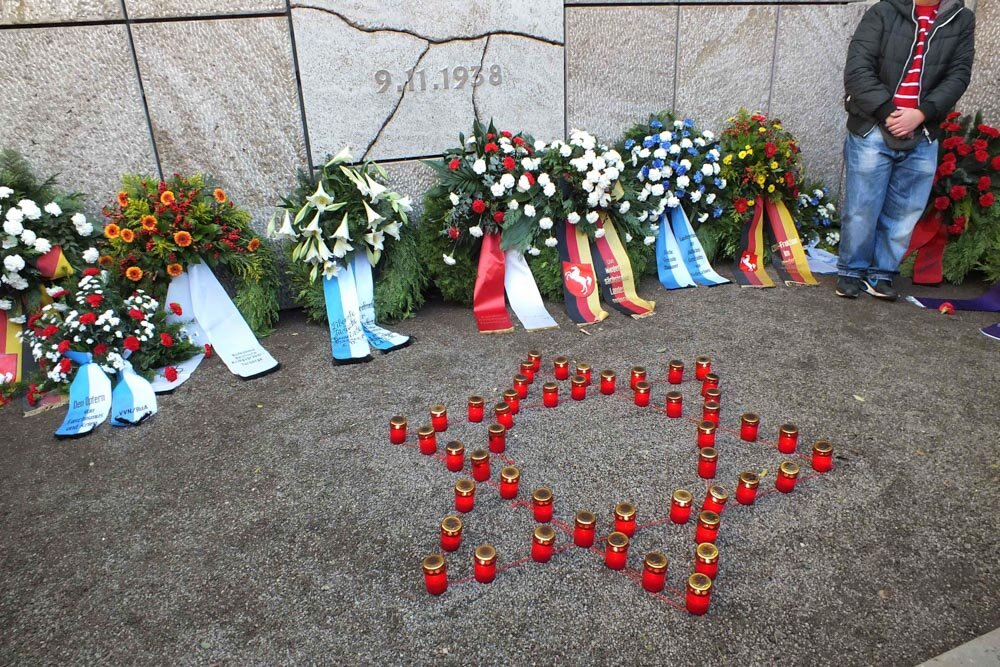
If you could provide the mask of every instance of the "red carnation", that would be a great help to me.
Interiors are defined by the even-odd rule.
[[[58,332],[58,327],[54,325],[49,325],[44,328],[40,334],[40,337],[47,339],[53,335]]]
[[[160,333],[160,341],[162,346],[168,348],[173,346],[174,342],[172,336],[168,333]]]
[[[748,208],[748,203],[747,199],[741,197],[734,200],[734,208],[738,213],[742,214],[746,212]]]
[[[495,134],[493,133],[487,133],[485,137],[489,140],[491,140],[495,138]]]
[[[943,161],[938,168],[938,172],[943,176],[949,176],[954,173],[956,167],[954,161]]]
[[[519,147],[524,145],[524,141],[522,137],[518,136],[514,137],[512,142],[514,145]]]
[[[524,176],[525,176],[529,183],[529,185],[534,185],[536,181],[536,180],[533,174],[529,172],[525,172]]]
[[[792,188],[795,184],[795,178],[794,173],[790,172],[784,172],[784,180],[787,186]]]
[[[137,337],[133,336],[129,336],[124,339],[123,343],[123,347],[128,350],[134,352],[138,350],[140,346],[140,342]]]
[[[59,368],[60,372],[64,374],[68,374],[72,367],[72,363],[70,359],[63,357],[59,363]]]
[[[964,142],[962,137],[954,136],[956,137],[949,137],[945,139],[941,142],[941,146],[946,150],[952,150]]]
[[[93,349],[93,354],[96,356],[102,356],[106,354],[108,350],[108,346],[102,343],[98,343]]]
[[[1000,171],[1000,155],[996,155],[991,161],[991,168],[996,171]]]
[[[212,357],[214,352],[213,348],[211,344],[206,343],[204,346],[204,350],[206,358],[210,358]]]
[[[95,267],[89,267],[83,271],[83,276],[97,276],[100,271]]]
[[[991,180],[989,176],[981,176],[978,182],[977,187],[980,191],[986,191],[990,189],[991,185]]]
[[[989,155],[987,151],[983,150],[979,150],[974,152],[974,158],[977,162],[984,163],[989,159]]]
[[[137,321],[142,321],[146,318],[143,312],[137,309],[130,309],[127,314],[133,319]]]
[[[164,375],[165,379],[169,382],[175,382],[178,377],[178,372],[175,367],[171,366],[164,369]]]
[[[174,302],[169,303],[169,307],[173,314],[177,316],[181,316],[183,314],[183,310],[179,303]]]
[[[501,136],[505,137],[506,138],[510,138],[512,137],[512,133],[510,131],[504,130],[505,131],[501,131]]]
[[[94,313],[88,312],[81,315],[79,319],[80,324],[85,325],[90,325],[95,323],[97,318]]]
[[[484,151],[487,153],[497,152],[499,149],[496,143],[491,141],[484,146]]]
[[[1000,137],[1000,130],[985,124],[981,124],[976,127],[980,133],[987,136],[991,138],[995,138]]]
[[[493,213],[493,220],[498,224],[502,224],[504,220],[505,214],[501,211],[497,211]]]
[[[452,240],[457,240],[460,235],[460,230],[456,227],[453,226],[448,228],[447,233],[448,237]]]
[[[60,354],[64,354],[66,352],[70,350],[71,344],[69,340],[62,340],[58,345],[57,349]]]
[[[953,224],[959,226],[957,227],[963,228],[966,226],[967,220],[965,216],[957,216],[953,218]]]
[[[486,206],[485,202],[481,199],[477,199],[472,202],[472,209],[474,213],[482,215],[486,210]]]
[[[979,197],[979,203],[981,207],[987,208],[993,205],[995,201],[995,198],[992,192],[988,192]]]
[[[458,169],[460,165],[460,161],[458,158],[454,158],[449,162],[449,166],[448,164],[450,170],[454,171]]]
[[[972,147],[964,143],[956,147],[956,151],[958,155],[964,157],[969,155],[973,151]]]
[[[987,150],[988,144],[985,140],[981,139],[977,139],[972,142],[973,149],[978,151]]]
[[[948,209],[950,205],[950,199],[946,196],[939,196],[934,199],[934,208],[940,211],[943,211]]]
[[[85,301],[93,308],[99,307],[103,300],[103,296],[99,294],[92,294],[85,297]]]
[[[514,158],[510,156],[504,157],[502,162],[504,168],[508,171],[513,171],[516,165]]]
[[[947,120],[953,120],[960,117],[962,113],[955,111],[951,111],[953,112],[948,113],[946,117]]]
[[[765,145],[765,154],[768,159],[774,156],[777,152],[777,146],[772,142],[767,142]]]
[[[949,195],[951,199],[957,202],[967,196],[967,188],[962,185],[954,185],[950,190]]]
[[[949,152],[941,157],[942,162],[949,162],[954,163],[957,159],[954,153]]]

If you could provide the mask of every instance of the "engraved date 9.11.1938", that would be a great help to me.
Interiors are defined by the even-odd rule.
[[[502,84],[503,76],[502,68],[496,63],[487,68],[479,66],[443,68],[429,75],[425,69],[409,69],[404,72],[405,80],[395,86],[395,91],[401,93],[405,90],[417,92],[462,89],[467,85],[471,87],[486,85],[498,86]],[[382,69],[374,73],[374,81],[378,88],[377,93],[384,93],[393,89],[393,76],[388,70]]]

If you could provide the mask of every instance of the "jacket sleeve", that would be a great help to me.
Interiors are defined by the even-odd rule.
[[[930,120],[941,118],[954,107],[969,85],[974,57],[974,41],[975,15],[966,8],[960,11],[969,11],[972,17],[967,26],[962,32],[959,39],[959,44],[943,78],[930,92],[923,96],[918,108]]]
[[[879,56],[881,49],[884,30],[880,8],[878,4],[866,11],[850,42],[844,73],[845,91],[855,105],[866,114],[883,122],[895,109],[892,93],[879,78]]]

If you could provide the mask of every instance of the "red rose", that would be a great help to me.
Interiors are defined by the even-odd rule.
[[[83,271],[83,276],[97,276],[100,271],[95,267],[89,267]]]
[[[57,349],[60,354],[64,354],[66,352],[70,350],[71,344],[69,340],[62,340],[59,344]]]
[[[767,142],[765,145],[765,154],[768,159],[774,156],[777,152],[777,146],[772,142]]]
[[[204,346],[205,357],[210,359],[213,355],[213,348],[211,344],[206,343]]]
[[[457,158],[453,158],[449,163],[449,169],[453,171],[457,170],[459,168],[460,164],[460,160]]]
[[[934,208],[940,211],[943,211],[948,209],[950,205],[950,199],[946,196],[939,196],[934,199]]]
[[[137,309],[130,309],[127,314],[133,319],[137,321],[143,321],[145,318],[143,312]]]
[[[477,199],[472,202],[472,209],[474,213],[482,215],[486,210],[486,206],[485,202],[481,199]]]
[[[514,145],[519,147],[524,145],[524,141],[522,137],[518,136],[514,137],[512,142]]]
[[[96,356],[102,356],[106,354],[108,350],[108,346],[102,343],[98,343],[93,349],[93,354]]]
[[[957,202],[967,196],[967,187],[960,185],[954,185],[950,190],[949,195],[951,199]]]
[[[969,155],[973,151],[972,147],[964,143],[956,147],[956,151],[958,155],[964,157]]]
[[[996,171],[1000,171],[1000,155],[996,155],[991,161],[991,168]]]
[[[995,198],[992,192],[987,192],[979,198],[979,203],[981,207],[987,208],[993,205],[995,201]]]
[[[734,208],[738,213],[742,214],[746,212],[748,208],[748,204],[747,199],[741,197],[734,200]]]
[[[174,302],[169,303],[169,307],[173,314],[177,316],[181,316],[183,314],[183,310],[179,303]]]
[[[140,346],[140,342],[137,337],[133,336],[129,336],[124,339],[123,343],[123,347],[128,350],[134,352],[138,350]]]
[[[59,363],[59,368],[60,372],[64,374],[68,374],[72,367],[72,363],[70,359],[63,357]]]
[[[977,162],[984,163],[989,159],[989,155],[987,151],[983,150],[977,150],[974,154],[974,158]]]
[[[79,319],[80,324],[85,325],[90,325],[95,323],[97,318],[95,314],[88,312],[81,315]]]
[[[991,185],[991,180],[989,176],[982,176],[979,180],[977,186],[978,190],[982,191],[986,191],[990,189]]]
[[[85,301],[93,308],[98,308],[103,300],[103,296],[99,294],[92,294],[85,297]]]
[[[513,171],[516,165],[514,158],[510,156],[503,157],[502,163],[504,168],[508,171]]]
[[[49,325],[44,328],[40,334],[41,337],[46,339],[58,332],[58,327],[54,325]]]
[[[497,152],[499,149],[496,143],[491,141],[484,146],[484,152],[489,153]]]
[[[173,382],[177,380],[178,376],[178,372],[176,368],[171,366],[164,369],[164,375],[165,379],[169,382]]]
[[[168,333],[160,333],[160,341],[162,346],[168,348],[173,346],[174,342],[172,336]]]
[[[447,233],[448,237],[452,240],[457,240],[460,235],[460,230],[456,227],[453,226],[448,228]]]
[[[501,211],[497,211],[493,213],[493,220],[498,224],[502,224],[504,220],[505,214]]]

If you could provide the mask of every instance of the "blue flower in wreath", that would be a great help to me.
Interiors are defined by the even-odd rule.
[[[641,168],[640,173],[643,179],[648,178],[649,172],[649,167],[645,165]]]
[[[816,206],[818,206],[819,202],[819,201],[816,197],[812,197],[810,200],[810,204],[815,207]]]
[[[651,127],[655,129],[662,129],[663,125],[663,123],[658,120],[653,119],[655,120],[651,121],[650,126]]]
[[[722,186],[722,182],[720,178],[716,177],[713,181],[713,184],[717,187],[721,188]]]
[[[713,210],[712,214],[713,218],[718,218],[722,216],[723,210],[722,208],[717,206]]]
[[[703,185],[699,185],[698,188],[699,192],[704,193],[706,190],[705,186]]]
[[[674,171],[677,175],[681,176],[685,175],[688,171],[688,167],[675,162]]]
[[[696,148],[692,147],[687,149],[688,154],[692,155],[696,155],[698,154],[698,150]]]
[[[631,150],[634,147],[636,142],[632,139],[627,139],[624,144],[624,146],[627,150]]]
[[[665,163],[662,159],[656,158],[658,159],[654,159],[652,164],[654,168],[658,169],[662,169],[663,168]]]
[[[685,130],[683,130],[681,134],[682,136],[686,138],[691,136],[689,131]]]
[[[703,182],[704,177],[701,171],[697,171],[693,177],[694,182],[699,184]]]
[[[653,147],[655,142],[654,141],[651,137],[647,137],[643,142],[643,147],[648,149],[649,148]]]
[[[686,191],[682,189],[679,189],[675,191],[675,196],[680,199],[684,197],[686,195]]]
[[[692,128],[694,126],[694,122],[693,119],[689,118],[685,118],[683,121],[683,126],[688,129]]]

